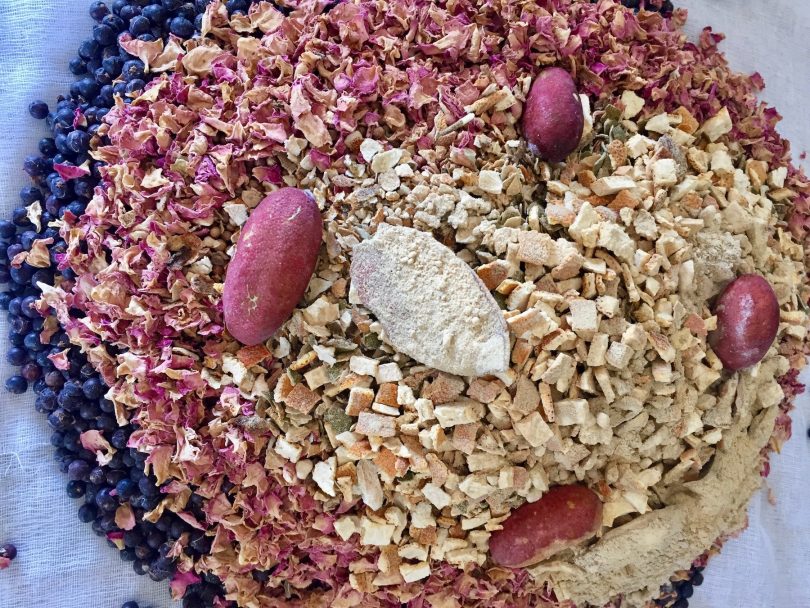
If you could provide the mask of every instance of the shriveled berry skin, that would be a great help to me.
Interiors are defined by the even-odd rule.
[[[244,226],[238,242],[236,252],[227,269],[223,292],[223,304],[226,327],[233,337],[246,345],[260,344],[273,335],[290,316],[304,294],[315,268],[322,239],[322,219],[316,203],[310,193],[294,188],[283,188],[272,193],[255,208]]]
[[[736,371],[750,367],[759,362],[771,347],[777,335],[780,317],[779,303],[773,289],[766,279],[759,275],[747,274],[739,277],[731,282],[718,297],[714,307],[714,312],[717,317],[717,329],[709,335],[709,343],[727,371]]]
[[[567,71],[561,68],[551,67],[543,70],[535,79],[525,102],[522,120],[523,133],[528,143],[530,151],[551,162],[561,162],[578,147],[584,128],[584,114],[574,80]]]
[[[489,544],[490,556],[496,564],[508,567],[526,567],[540,562],[595,535],[601,526],[602,501],[591,489],[581,485],[553,486],[539,501],[525,504],[514,511],[502,524],[503,529],[492,533]]]

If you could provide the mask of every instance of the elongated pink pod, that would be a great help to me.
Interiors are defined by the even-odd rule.
[[[307,192],[293,188],[283,188],[268,195],[254,210],[244,226],[238,242],[235,254],[227,269],[223,292],[223,304],[226,327],[233,337],[247,346],[262,343],[273,335],[291,315],[303,296],[315,269],[322,238],[322,218],[314,198]]]

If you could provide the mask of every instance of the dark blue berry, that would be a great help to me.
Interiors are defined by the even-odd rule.
[[[127,83],[126,90],[126,95],[134,95],[140,93],[147,84],[141,79],[133,79]]]
[[[11,221],[3,219],[5,220],[0,220],[0,238],[9,238],[13,237],[16,233],[16,227]]]
[[[71,498],[76,499],[83,497],[85,494],[86,487],[84,482],[76,480],[77,481],[69,481],[66,487],[66,491],[67,495]]]
[[[144,537],[142,533],[137,528],[125,532],[123,538],[124,545],[128,548],[135,548],[140,545],[144,542]]]
[[[87,481],[89,477],[89,474],[92,469],[90,464],[83,460],[75,460],[70,465],[68,471],[69,479],[73,481]]]
[[[36,155],[29,155],[24,159],[23,168],[26,174],[33,178],[41,177],[49,173],[52,169],[52,160]]]
[[[40,140],[38,144],[38,148],[41,154],[51,157],[55,156],[57,152],[54,139],[49,137],[47,137]]]
[[[676,590],[679,596],[684,599],[688,599],[692,597],[694,591],[692,584],[688,581],[682,581],[676,586]]]
[[[6,251],[6,255],[9,260],[12,260],[16,256],[23,252],[26,248],[20,243],[15,243],[7,247]]]
[[[79,508],[78,513],[79,520],[84,523],[88,523],[93,522],[96,518],[97,514],[97,510],[95,506],[91,504],[84,504]]]
[[[82,42],[78,50],[78,55],[84,60],[89,62],[97,57],[101,48],[97,41],[89,39]]]
[[[135,37],[150,32],[151,26],[150,20],[141,15],[131,18],[129,25],[129,32]]]
[[[166,11],[160,4],[151,4],[143,8],[141,14],[145,17],[154,25],[160,25],[166,18]]]
[[[74,122],[75,116],[75,108],[71,107],[65,107],[59,110],[58,110],[55,116],[56,121],[54,125],[61,125],[66,127],[71,128]]]
[[[27,186],[20,190],[20,197],[21,201],[24,205],[28,205],[36,201],[40,201],[43,199],[41,190],[35,186]]]
[[[115,522],[115,518],[113,513],[107,513],[101,517],[100,522],[101,529],[105,532],[112,532],[118,530],[117,524]],[[118,548],[113,543],[112,548]]]
[[[31,319],[35,319],[40,317],[40,315],[36,308],[34,307],[37,301],[38,297],[33,295],[24,297],[21,303],[21,312],[27,317]],[[30,250],[30,246],[26,248]]]
[[[123,67],[124,61],[119,55],[114,56],[106,59],[102,62],[102,67],[110,76],[114,78],[120,75]]]
[[[121,608],[139,608],[139,605],[134,601],[128,601],[121,606]]]
[[[79,96],[88,101],[92,100],[100,93],[100,84],[96,81],[94,77],[86,77],[76,82],[76,89]],[[100,65],[92,70],[94,72],[100,68]],[[108,84],[107,82],[102,84]]]
[[[117,422],[115,418],[107,414],[101,414],[96,418],[95,427],[106,434],[114,431],[117,427]]]
[[[12,268],[9,269],[9,274],[12,281],[21,286],[25,286],[29,283],[34,271],[33,267],[24,262],[20,267]]]
[[[100,410],[96,404],[92,402],[83,402],[79,409],[79,415],[82,419],[90,421],[95,421],[98,415],[100,415]]]
[[[161,3],[166,10],[171,12],[175,11],[183,5],[183,0],[161,0]]]
[[[40,337],[38,332],[33,331],[25,335],[24,341],[24,346],[30,351],[35,352],[39,352],[45,349],[47,345],[41,344]]]
[[[117,509],[118,503],[117,499],[110,495],[110,488],[103,488],[95,495],[95,503],[102,511],[109,512],[115,511]]]
[[[136,557],[139,559],[147,560],[152,557],[153,553],[152,549],[146,545],[141,544],[134,547]]]
[[[150,498],[158,496],[160,492],[156,485],[151,482],[148,478],[142,478],[139,482],[139,489],[141,493],[146,497]]]
[[[91,472],[89,476],[90,482],[96,485],[101,485],[106,482],[106,473],[103,468],[99,467],[95,467]]]
[[[20,334],[26,334],[31,328],[31,319],[24,317],[12,317],[10,320],[11,327],[11,331]],[[25,341],[25,336],[23,336],[23,341]]]
[[[130,479],[123,479],[116,484],[116,490],[118,494],[122,500],[128,500],[134,495],[137,490],[137,484]]]
[[[109,25],[103,23],[94,26],[92,32],[94,40],[102,46],[107,46],[116,43],[116,36],[118,32],[114,28]]]
[[[96,83],[103,86],[111,84],[113,80],[113,77],[109,75],[102,66],[95,71],[94,76]],[[87,118],[89,123],[95,122],[95,116],[94,113],[92,117],[88,116]],[[98,95],[94,100],[98,98]]]
[[[89,199],[93,196],[95,185],[86,179],[79,179],[74,182],[74,192],[77,196]],[[108,110],[104,110],[104,114],[105,116]],[[100,110],[97,114],[101,112]]]
[[[32,284],[38,287],[39,283],[43,283],[49,285],[53,284],[53,272],[48,269],[41,269],[34,272],[31,280]]]
[[[211,537],[207,536],[201,531],[195,530],[192,534],[189,546],[195,551],[200,554],[206,554],[210,551],[213,539]]]
[[[58,176],[48,181],[48,185],[53,195],[58,199],[62,199],[66,198],[69,194],[69,189],[67,183],[60,177]]]
[[[59,407],[48,416],[48,421],[50,425],[54,430],[63,431],[69,429],[75,422],[74,417],[67,411]]]
[[[40,379],[42,375],[42,370],[39,365],[34,362],[29,362],[22,366],[20,374],[29,382],[34,383]]]
[[[119,556],[122,561],[127,562],[131,562],[137,559],[133,549],[125,548],[119,552]]]
[[[162,561],[165,558],[160,558],[152,563],[148,572],[150,579],[156,582],[163,581],[171,577],[174,572],[174,567],[166,567]]]
[[[41,407],[44,411],[49,413],[56,409],[58,405],[56,398],[56,394],[54,392],[50,387],[46,387],[46,388],[37,398],[37,402]]]
[[[249,0],[228,0],[226,3],[226,8],[231,15],[238,11],[246,13],[249,9]]]
[[[183,17],[176,17],[171,20],[170,27],[171,33],[182,38],[190,38],[194,33],[194,23]]]
[[[28,358],[27,350],[17,347],[11,347],[7,352],[6,358],[9,363],[14,366],[20,366],[24,364]]]
[[[107,15],[102,21],[102,25],[110,28],[115,35],[126,30],[126,21],[118,15]],[[112,41],[105,45],[109,49],[107,57],[114,52],[116,53],[120,52],[117,46],[111,46],[116,44],[115,36]]]
[[[19,227],[27,227],[31,225],[31,223],[28,217],[28,210],[23,207],[18,207],[13,210],[12,215],[12,219],[13,223]]]
[[[130,433],[125,429],[122,428],[115,431],[112,436],[110,440],[111,445],[117,449],[122,449],[126,448]]]
[[[55,371],[51,371],[46,374],[45,379],[46,385],[55,390],[60,389],[64,383],[64,379],[61,372]]]
[[[0,556],[10,560],[14,560],[17,555],[17,548],[12,544],[8,543],[0,546]]]
[[[122,73],[125,80],[130,81],[136,79],[142,79],[145,74],[145,67],[143,62],[138,59],[132,59],[127,61],[123,64]]]
[[[119,15],[125,22],[129,22],[133,18],[140,15],[140,7],[128,5],[121,11]]]
[[[7,379],[5,383],[5,387],[7,391],[13,394],[21,394],[26,392],[28,388],[28,382],[22,376],[16,375],[18,376],[13,376]]]
[[[98,377],[87,379],[82,385],[82,392],[86,398],[95,400],[101,397],[106,391],[105,387]]]
[[[79,76],[87,73],[87,63],[81,57],[76,57],[70,61],[69,65],[69,69],[72,74]]]
[[[177,11],[177,16],[184,18],[189,21],[193,21],[197,13],[193,2],[185,2]]]
[[[89,13],[92,18],[97,21],[101,21],[104,17],[110,13],[110,11],[106,3],[102,1],[96,1],[91,4],[89,9]]]
[[[133,569],[136,574],[142,576],[148,573],[149,565],[148,561],[137,559],[133,564]]]
[[[47,103],[41,100],[37,100],[32,102],[29,106],[29,112],[32,117],[38,120],[43,120],[47,117],[49,113],[49,109]]]
[[[74,216],[79,217],[83,215],[86,208],[86,204],[80,201],[73,201],[67,206],[67,210],[71,212]]]

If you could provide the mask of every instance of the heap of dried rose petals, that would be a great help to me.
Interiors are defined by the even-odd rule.
[[[574,70],[581,88],[600,107],[632,89],[646,101],[649,115],[683,106],[700,122],[727,106],[735,128],[732,134],[755,158],[776,166],[788,162],[789,148],[773,129],[779,117],[754,99],[762,81],[731,73],[716,46],[721,38],[706,30],[698,45],[687,42],[678,28],[686,14],[679,12],[669,21],[654,13],[633,14],[614,2],[417,2],[361,2],[340,4],[326,11],[322,2],[305,2],[287,18],[267,2],[229,20],[222,2],[213,3],[203,28],[208,37],[188,42],[184,53],[172,50],[177,71],[157,80],[137,99],[112,111],[93,156],[108,163],[102,188],[81,218],[66,216],[62,232],[70,248],[59,262],[79,275],[71,292],[49,290],[44,299],[111,386],[119,421],[140,425],[129,444],[149,454],[148,463],[163,486],[164,502],[146,517],[155,521],[166,508],[215,538],[209,555],[195,564],[182,553],[183,537],[178,541],[179,571],[212,571],[222,579],[229,598],[244,606],[396,606],[408,601],[413,606],[544,606],[554,598],[524,572],[437,563],[425,580],[379,579],[379,562],[395,557],[335,534],[334,521],[359,506],[345,501],[333,512],[323,512],[303,471],[287,460],[275,439],[282,431],[271,394],[280,376],[309,365],[295,358],[302,345],[283,339],[268,347],[243,348],[224,333],[219,291],[239,227],[265,193],[285,184],[313,190],[328,223],[353,217],[355,227],[377,225],[399,198],[395,188],[384,193],[359,191],[356,167],[365,164],[362,142],[372,138],[409,151],[418,170],[433,174],[466,162],[481,137],[515,140],[517,108],[487,110],[487,122],[470,110],[487,93],[517,86],[541,65],[559,63]],[[345,256],[357,236],[339,228],[327,234],[327,250],[334,280],[310,288],[345,298]],[[798,237],[810,229],[810,187],[801,173],[791,169],[786,184],[796,195],[790,226]],[[131,53],[174,66],[161,44],[130,42]],[[206,521],[198,521],[184,508],[192,491],[206,498]],[[308,429],[306,457],[319,454],[324,438]],[[527,176],[518,191],[528,200],[534,193],[534,177]],[[247,369],[262,368],[249,388],[239,384]],[[336,323],[345,311],[313,310],[310,315],[333,314]],[[799,365],[796,341],[783,346]],[[394,513],[379,524],[397,526]],[[309,317],[299,315],[292,323],[307,323]]]

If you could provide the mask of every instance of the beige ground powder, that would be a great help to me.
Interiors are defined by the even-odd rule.
[[[493,297],[470,267],[429,234],[410,228],[381,225],[374,237],[355,247],[351,271],[352,287],[361,303],[374,313],[382,325],[388,340],[399,351],[433,368],[461,376],[480,376],[505,372],[509,366],[510,343],[508,330],[502,314]]]

